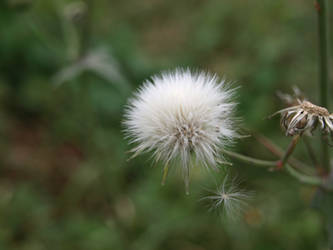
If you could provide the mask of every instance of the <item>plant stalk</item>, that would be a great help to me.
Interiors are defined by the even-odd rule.
[[[222,153],[237,160],[241,161],[248,164],[252,164],[253,165],[262,167],[275,168],[278,166],[279,161],[269,161],[253,158],[254,157],[245,156],[241,154],[222,149]],[[316,176],[310,176],[299,172],[287,164],[286,165],[286,169],[287,173],[301,182],[306,184],[313,185],[324,185],[323,181],[320,177]]]
[[[275,144],[269,139],[262,135],[256,134],[255,137],[255,139],[271,152],[273,154],[278,157],[282,158],[285,153],[284,152],[280,147]],[[296,159],[291,156],[290,158],[289,156],[288,164],[299,171],[303,172],[305,174],[312,175],[316,174],[316,171],[311,167]]]
[[[269,167],[273,168],[277,167],[277,161],[270,161],[258,159],[240,154],[235,152],[230,151],[223,149],[221,151],[228,156],[243,162],[249,164],[251,164],[262,167]]]
[[[319,76],[320,98],[320,105],[323,107],[328,108],[328,78],[329,80],[328,71],[328,29],[328,21],[327,14],[328,4],[327,0],[315,0],[315,6],[317,11],[318,21],[318,26],[319,48]],[[322,164],[323,168],[327,174],[329,170],[329,155],[328,146],[324,139],[322,139]]]
[[[278,169],[282,169],[282,168],[286,163],[293,152],[299,140],[300,136],[301,135],[295,135],[292,139],[291,143],[289,145],[287,150],[280,161],[278,161],[277,166]]]

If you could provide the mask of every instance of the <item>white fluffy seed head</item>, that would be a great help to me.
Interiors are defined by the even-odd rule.
[[[217,164],[221,159],[219,149],[229,145],[237,134],[235,130],[232,115],[235,105],[231,100],[234,92],[224,81],[219,79],[214,75],[202,72],[192,72],[188,70],[178,69],[172,72],[165,72],[160,75],[153,76],[151,80],[147,80],[130,101],[125,112],[125,131],[127,135],[136,146],[133,150],[135,156],[142,152],[153,151],[156,160],[162,160],[165,164],[165,172],[171,160],[180,159],[187,189],[189,181],[189,173],[191,166],[191,156],[194,155],[197,162],[207,167],[217,168]]]

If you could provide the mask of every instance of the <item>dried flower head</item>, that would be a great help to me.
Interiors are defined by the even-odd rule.
[[[130,101],[126,111],[124,124],[126,133],[137,146],[133,148],[134,156],[142,152],[153,151],[156,160],[162,160],[165,165],[165,174],[170,162],[180,161],[187,191],[188,191],[189,179],[191,164],[191,156],[194,155],[198,163],[215,168],[221,159],[219,149],[231,143],[236,134],[233,123],[232,114],[235,104],[231,101],[234,91],[227,86],[225,80],[219,80],[216,76],[201,72],[194,73],[189,70],[178,69],[173,72],[166,72],[159,75],[153,76],[151,80],[147,80]]]
[[[205,200],[210,202],[210,210],[213,211],[221,212],[228,218],[232,219],[236,219],[243,211],[248,205],[248,201],[252,198],[253,194],[247,190],[239,188],[240,182],[236,177],[231,180],[226,176],[223,181],[223,183],[214,190],[208,190],[211,194],[202,198],[201,200]]]
[[[333,114],[330,114],[326,108],[315,105],[310,102],[305,100],[301,101],[297,98],[298,105],[286,108],[279,111],[272,115],[281,114],[281,118],[280,123],[282,127],[286,130],[286,136],[292,136],[298,134],[302,135],[305,132],[309,131],[312,133],[316,128],[319,122],[321,129],[323,133],[328,134],[333,132]]]

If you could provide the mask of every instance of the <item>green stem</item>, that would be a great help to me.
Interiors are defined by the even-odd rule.
[[[257,166],[266,167],[274,167],[274,169],[277,165],[277,161],[268,161],[254,158],[237,153],[223,149],[221,150],[225,155],[229,155],[228,156],[241,161],[245,163],[252,164]]]
[[[300,182],[305,183],[311,185],[324,185],[323,180],[320,178],[316,176],[309,176],[302,174],[290,166],[291,165],[286,164],[285,170],[286,168],[286,170],[289,174],[290,175],[299,180]]]
[[[316,0],[315,5],[318,15],[318,25],[319,47],[319,75],[320,97],[320,106],[328,108],[328,36],[327,32],[328,28],[327,16],[328,2],[325,0]],[[328,146],[324,139],[322,139],[322,164],[327,173],[329,169],[329,155]]]
[[[273,166],[275,169],[280,161],[268,161],[254,158],[237,153],[233,152],[223,149],[222,152],[223,153],[237,160],[241,161],[245,163],[250,164],[257,166],[272,168]],[[306,184],[315,185],[324,185],[324,183],[322,179],[321,178],[317,176],[313,176],[305,175],[299,172],[287,164],[286,165],[286,169],[287,173],[301,182]]]
[[[327,8],[327,1],[325,0],[317,0],[316,9],[317,9],[318,17],[318,24],[319,46],[319,57],[320,63],[319,61],[320,77],[320,105],[324,107],[327,107],[328,93],[327,88],[328,90],[328,49],[327,22],[327,14],[326,16]]]

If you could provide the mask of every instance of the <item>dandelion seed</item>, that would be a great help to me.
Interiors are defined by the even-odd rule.
[[[248,202],[252,197],[252,193],[244,189],[239,188],[240,182],[235,178],[230,181],[229,177],[227,175],[224,179],[222,184],[214,190],[207,190],[212,194],[202,198],[201,200],[205,200],[210,202],[209,207],[210,205],[210,211],[215,211],[219,212],[223,214],[228,218],[233,220],[239,217],[243,210],[248,206]]]
[[[234,90],[229,88],[224,80],[219,80],[216,76],[201,72],[194,73],[189,70],[178,69],[173,72],[166,72],[147,80],[130,101],[125,113],[125,131],[131,142],[136,144],[132,151],[135,156],[143,152],[152,151],[156,161],[160,160],[165,163],[163,180],[171,163],[179,162],[183,173],[187,194],[190,178],[190,170],[193,165],[192,156],[196,159],[196,163],[216,169],[218,163],[222,160],[219,150],[231,144],[236,135],[232,115],[235,105],[231,100]]]

